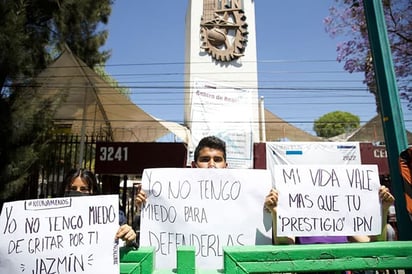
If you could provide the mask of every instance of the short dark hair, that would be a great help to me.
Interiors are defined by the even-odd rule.
[[[95,176],[93,172],[89,170],[81,168],[76,168],[78,169],[71,169],[67,174],[64,179],[61,190],[61,195],[64,196],[66,192],[71,186],[74,180],[78,177],[80,177],[83,182],[87,184],[92,195],[96,195],[100,194],[100,189]]]
[[[226,161],[226,143],[222,140],[215,136],[209,136],[202,138],[199,142],[195,150],[194,157],[194,161],[198,161],[197,160],[199,156],[199,151],[206,147],[207,147],[219,150],[223,152],[223,156],[225,161]]]

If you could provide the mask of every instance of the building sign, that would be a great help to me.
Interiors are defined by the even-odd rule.
[[[361,157],[362,164],[377,164],[379,169],[379,174],[382,175],[389,175],[389,166],[388,162],[386,146],[379,145],[375,145],[371,143],[360,143],[360,147]]]
[[[193,148],[190,149],[189,161],[193,160],[194,148],[203,137],[213,135],[218,137],[226,142],[227,156],[227,161],[230,168],[252,168],[253,163],[254,117],[253,113],[254,109],[255,95],[251,90],[229,87],[219,84],[207,81],[199,80],[195,82],[195,90],[192,96],[192,103],[190,107],[192,142]]]
[[[96,145],[95,172],[101,174],[142,174],[145,168],[172,167],[186,167],[187,150],[184,143],[146,143],[124,142],[98,142]]]

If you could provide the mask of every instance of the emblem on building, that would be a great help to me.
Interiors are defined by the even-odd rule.
[[[248,31],[247,30],[246,16],[244,15],[243,4],[243,0],[203,0],[203,14],[201,20],[201,48],[207,52],[216,60],[224,62],[229,62],[242,56],[246,47]]]

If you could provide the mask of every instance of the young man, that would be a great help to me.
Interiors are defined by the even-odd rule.
[[[226,145],[224,141],[214,136],[208,136],[201,139],[196,148],[194,155],[194,159],[191,164],[191,168],[227,168],[228,165],[226,161]],[[135,204],[139,209],[144,202],[145,202],[147,198],[146,193],[141,189],[136,196],[135,200]]]
[[[191,164],[192,168],[226,168],[228,165],[226,161],[226,145],[224,141],[214,136],[208,136],[201,139],[195,150],[194,159]]]

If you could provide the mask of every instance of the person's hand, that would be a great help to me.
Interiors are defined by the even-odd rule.
[[[266,196],[264,205],[266,209],[270,211],[272,213],[274,213],[276,210],[277,205],[278,201],[278,193],[276,189],[271,189],[268,195]]]
[[[145,203],[147,199],[147,196],[145,192],[141,189],[140,189],[136,196],[135,201],[135,203],[136,207],[140,209],[144,202]]]
[[[121,226],[120,226],[116,234],[116,239],[121,239],[125,241],[127,245],[136,240],[136,234],[132,227],[126,224],[125,224]]]
[[[382,200],[382,205],[383,209],[388,209],[390,205],[391,205],[394,203],[395,199],[393,195],[392,195],[387,187],[382,185],[379,189],[379,195],[381,202]]]

